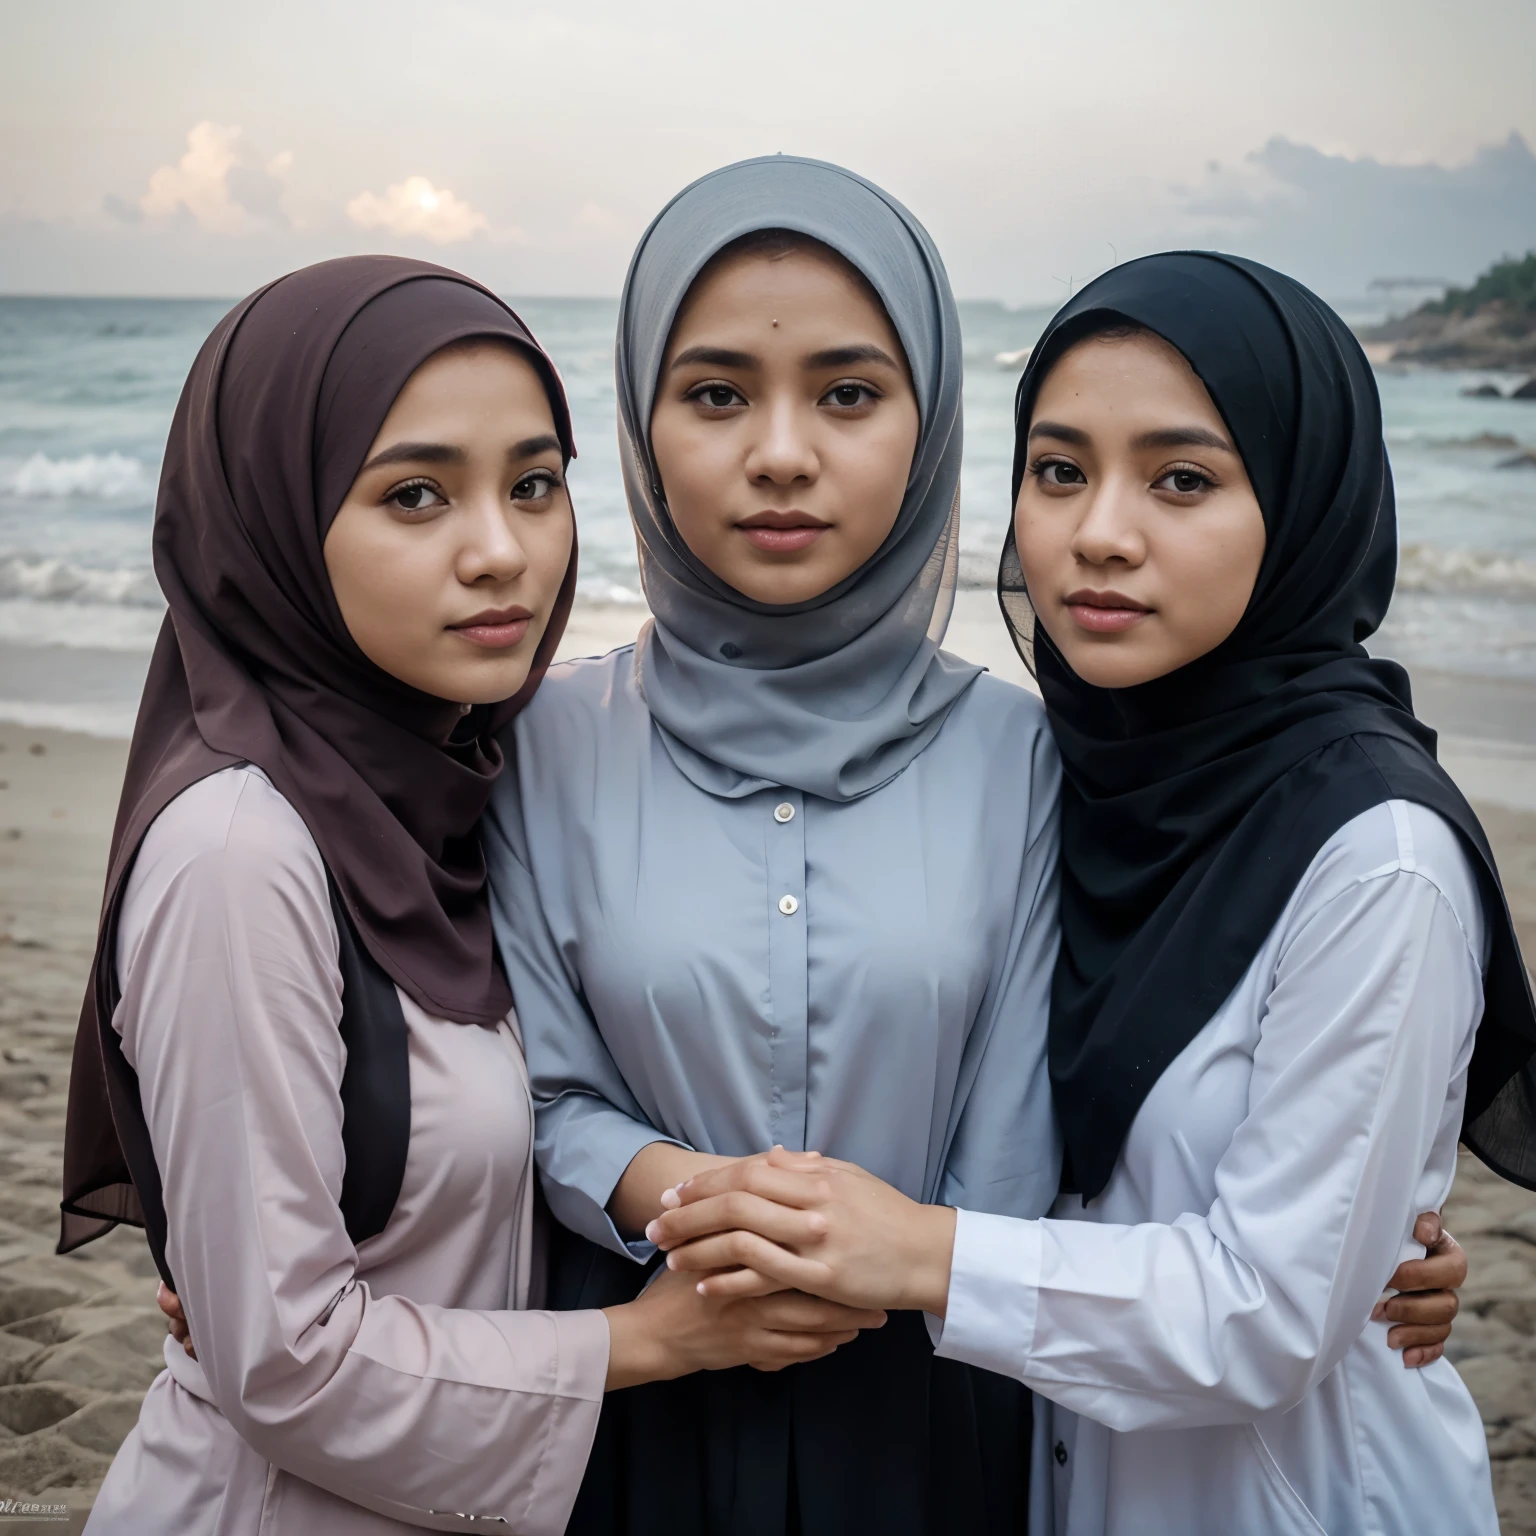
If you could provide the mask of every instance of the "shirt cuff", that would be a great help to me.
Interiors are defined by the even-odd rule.
[[[1033,1343],[1042,1252],[1042,1236],[1040,1222],[963,1210],[958,1210],[945,1318],[935,1334],[936,1319],[928,1322],[936,1354],[1023,1381]]]
[[[661,1142],[693,1149],[606,1105],[602,1111],[588,1113],[562,1126],[555,1153],[541,1168],[546,1197],[554,1215],[562,1224],[600,1246],[642,1264],[649,1262],[658,1250],[647,1240],[626,1241],[605,1209],[626,1168],[646,1145]],[[581,1147],[580,1157],[564,1155],[573,1143]]]

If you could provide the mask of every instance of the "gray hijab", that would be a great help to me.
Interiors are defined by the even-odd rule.
[[[730,798],[781,785],[840,802],[857,798],[889,782],[926,747],[980,669],[938,650],[951,613],[958,552],[962,358],[957,310],[941,260],[925,229],[894,198],[843,168],[795,157],[774,155],[725,167],[690,185],[665,207],[641,240],[626,279],[618,328],[617,385],[626,495],[638,535],[643,586],[654,617],[637,642],[637,677],[673,761],[702,789]],[[711,573],[686,547],[667,510],[651,448],[649,422],[670,331],[689,288],[705,264],[730,241],[764,229],[786,229],[821,241],[861,271],[882,301],[906,354],[920,410],[920,434],[902,508],[884,545],[861,568],[825,593],[797,605],[770,605],[748,598]]]

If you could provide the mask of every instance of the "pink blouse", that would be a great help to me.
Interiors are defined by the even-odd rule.
[[[595,1431],[607,1369],[608,1333],[602,1312],[528,1312],[532,1213],[531,1100],[514,1018],[490,1030],[433,1019],[402,995],[410,1045],[411,1139],[400,1199],[384,1232],[354,1248],[337,1205],[343,1172],[339,944],[322,860],[302,820],[256,767],[223,770],[182,793],[150,827],[124,892],[116,957],[123,998],[113,1020],[138,1081],[166,1193],[167,1254],[200,1357],[196,1363],[168,1339],[165,1363],[105,1481],[87,1528],[95,1536],[280,1532],[285,1536],[361,1536],[413,1527],[558,1535],[566,1525]]]

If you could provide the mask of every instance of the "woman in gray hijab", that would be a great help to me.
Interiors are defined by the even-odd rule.
[[[531,1066],[543,1187],[564,1228],[552,1279],[557,1305],[590,1306],[637,1293],[656,1254],[642,1234],[665,1189],[701,1167],[782,1145],[849,1158],[917,1198],[1038,1217],[1057,1192],[1058,1158],[1043,1051],[1054,942],[1057,761],[1039,701],[938,649],[953,599],[961,453],[961,345],[956,309],[939,256],[922,226],[887,194],[839,167],[775,156],[716,171],[679,194],[643,237],[625,287],[616,360],[626,483],[653,620],[634,647],[556,667],[513,730],[487,837],[498,928]],[[936,1359],[920,1316],[901,1314],[820,1362],[771,1375],[743,1368],[615,1395],[607,1406],[571,1532],[978,1533],[1022,1529],[1030,1441],[1028,1396],[1002,1378]],[[770,262],[774,253],[830,271],[865,328],[826,335],[793,364],[810,380],[811,447],[770,404],[763,359],[742,348],[680,344],[705,290],[734,264]],[[683,415],[757,434],[714,544],[696,505],[708,454],[666,448],[660,426]],[[912,415],[898,463],[849,448],[900,406]],[[797,590],[777,554],[820,540],[832,580]],[[759,325],[766,357],[801,332],[788,309]]]

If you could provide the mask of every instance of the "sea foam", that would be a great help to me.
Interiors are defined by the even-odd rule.
[[[1536,562],[1505,554],[1468,548],[1445,548],[1423,542],[1406,544],[1400,551],[1397,584],[1398,591],[1421,592],[1487,592],[1519,597],[1536,596]]]
[[[89,498],[112,500],[150,495],[153,491],[153,483],[145,467],[138,459],[116,452],[59,459],[37,452],[7,471],[0,471],[0,489],[14,496],[40,499]]]
[[[152,572],[143,568],[89,568],[61,558],[34,560],[14,556],[0,559],[0,599],[21,598],[45,601],[99,604],[155,609],[163,609],[164,601]]]

